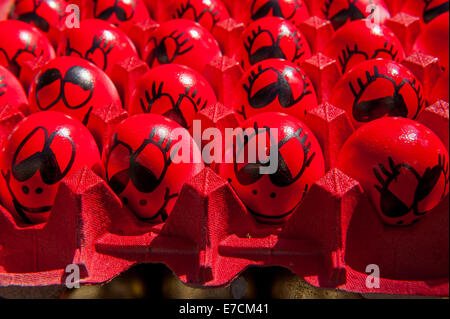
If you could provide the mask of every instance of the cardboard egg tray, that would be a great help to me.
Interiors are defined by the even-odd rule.
[[[357,181],[335,168],[338,151],[354,130],[345,111],[327,103],[329,92],[341,75],[336,62],[319,52],[334,32],[330,22],[313,16],[301,24],[301,30],[308,40],[315,55],[301,66],[312,80],[321,104],[307,114],[305,122],[318,138],[325,156],[327,173],[313,185],[304,200],[284,225],[276,226],[260,224],[249,213],[226,180],[220,177],[215,166],[208,167],[185,184],[172,212],[164,224],[154,225],[142,222],[123,204],[103,179],[86,167],[61,182],[49,220],[46,224],[24,227],[17,225],[11,213],[0,205],[0,286],[31,286],[64,285],[67,277],[66,267],[71,264],[79,265],[81,284],[98,284],[107,282],[137,263],[165,263],[184,283],[199,287],[223,286],[229,283],[249,266],[280,266],[288,268],[314,286],[363,293],[383,293],[440,296],[449,296],[449,195],[426,217],[414,226],[395,228],[384,225]],[[233,47],[244,28],[243,24],[230,19],[219,24],[214,33],[225,55],[208,64],[204,74],[214,88],[220,102],[203,109],[196,117],[202,121],[202,127],[214,126],[220,129],[239,127],[239,121],[230,106],[231,91],[243,72],[233,56]],[[117,124],[128,116],[126,112],[111,105],[104,105],[93,111],[89,127],[100,147]],[[423,82],[425,92],[430,92],[441,71],[438,59],[418,52],[409,52],[409,56],[403,63]],[[137,79],[149,69],[145,63],[133,57],[115,66],[112,78],[126,103]],[[431,101],[418,120],[434,131],[448,147],[449,141],[449,101]],[[386,22],[408,49],[418,34],[418,18],[399,13]],[[26,106],[20,111],[5,106],[0,113],[0,139],[4,138],[27,113]],[[133,26],[138,39],[144,39],[157,25],[154,21]],[[368,266],[376,264],[380,270],[379,287],[370,288]],[[36,60],[23,75],[32,76],[40,64]]]

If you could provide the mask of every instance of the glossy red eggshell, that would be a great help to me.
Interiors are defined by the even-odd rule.
[[[161,23],[160,27],[153,32],[151,39],[145,48],[144,59],[150,66],[154,66],[172,63],[185,65],[190,67],[201,73],[202,73],[206,65],[221,54],[219,46],[217,42],[214,38],[205,28],[193,21],[182,19],[178,19]]]
[[[62,113],[56,112],[41,112],[28,116],[17,125],[3,145],[3,150],[0,156],[0,163],[2,176],[0,176],[0,198],[3,205],[14,215],[20,224],[36,224],[45,222],[49,215],[60,181],[85,166],[98,170],[101,165],[100,154],[94,139],[88,130],[81,123]]]
[[[192,122],[197,112],[204,108],[217,102],[217,98],[211,86],[201,74],[190,68],[182,65],[172,64],[156,66],[139,79],[134,90],[130,105],[128,107],[129,114],[146,113],[154,113],[163,115],[174,120],[183,127],[188,128],[192,126]]]
[[[75,57],[58,57],[46,64],[38,73],[31,84],[29,92],[29,98],[30,108],[32,112],[36,112],[49,110],[62,112],[71,116],[87,125],[89,121],[90,114],[94,108],[114,104],[121,107],[121,103],[119,95],[113,83],[105,73],[93,64],[83,59]]]
[[[447,150],[439,138],[430,130],[420,123],[405,118],[383,118],[372,122],[360,128],[349,138],[340,151],[338,163],[338,168],[353,178],[359,181],[379,213],[383,222],[389,225],[400,226],[406,226],[417,222],[440,202],[448,193],[448,168],[449,158]]]
[[[239,59],[244,70],[248,70],[253,65],[267,59],[275,58],[287,60],[299,65],[305,60],[311,58],[311,50],[308,43],[305,38],[297,28],[290,22],[278,17],[267,17],[258,20],[250,24],[242,35],[241,38],[239,53]]]
[[[220,167],[220,175],[229,181],[239,197],[246,206],[251,214],[258,220],[265,223],[279,223],[285,221],[302,200],[311,185],[325,174],[323,153],[319,144],[312,131],[303,123],[294,117],[280,113],[263,113],[255,116],[242,123],[241,127],[245,130],[253,128],[253,131],[247,131],[248,136],[248,144],[242,149],[240,142],[235,142],[234,151],[231,146],[226,153],[232,152],[233,163],[223,163]],[[257,139],[255,151],[260,152],[259,147],[269,148],[269,136],[267,127],[273,132],[277,129],[278,135],[275,142],[278,146],[278,166],[276,174],[262,175],[257,171],[263,164],[258,164],[262,159],[256,158],[256,165],[249,161],[251,149],[250,145],[255,145],[253,139]],[[256,126],[260,133],[255,137],[253,132]],[[276,138],[275,134],[270,132],[272,140]],[[260,142],[260,138],[265,139],[266,143]]]
[[[93,63],[108,74],[111,74],[114,64],[120,63],[127,58],[133,56],[137,58],[138,54],[134,45],[125,33],[121,30],[108,22],[96,19],[89,19],[80,21],[80,28],[68,28],[65,30],[57,51],[58,56],[70,56],[83,58]]]
[[[285,113],[300,119],[304,118],[307,111],[317,106],[317,96],[311,81],[301,68],[290,62],[278,59],[269,59],[256,64],[243,75],[233,91],[233,100],[232,107],[239,115],[241,119],[247,119],[257,114],[265,112],[280,112]]]
[[[330,103],[335,106],[345,110],[356,128],[366,123],[381,117],[390,116],[398,116],[412,119],[416,119],[422,110],[427,106],[425,99],[422,85],[418,79],[404,66],[396,62],[382,59],[376,59],[360,63],[345,74],[338,82],[333,89],[330,96]]]
[[[19,77],[21,69],[25,62],[33,59],[39,56],[46,60],[52,60],[55,56],[55,52],[49,40],[38,29],[31,25],[21,21],[13,20],[8,20],[4,21],[0,21],[0,65],[1,65],[7,68],[17,77]]]
[[[332,38],[328,42],[323,52],[327,56],[331,58],[336,59],[343,74],[354,66],[369,59],[381,58],[401,62],[405,57],[405,53],[401,43],[391,30],[382,25],[375,25],[371,26],[361,19],[347,24],[338,30]]]
[[[125,205],[129,207],[140,220],[152,223],[162,223],[170,213],[184,183],[202,170],[204,166],[199,149],[187,131],[175,122],[161,115],[155,114],[139,114],[130,117],[122,122],[117,126],[103,152],[103,162],[105,167],[106,179],[111,187],[120,198]],[[190,160],[182,162],[171,161],[171,156],[180,152],[190,152]],[[179,135],[181,131],[186,138],[181,139]]]

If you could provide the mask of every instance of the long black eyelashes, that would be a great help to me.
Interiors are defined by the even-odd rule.
[[[198,14],[196,8],[192,6],[191,1],[189,0],[185,3],[187,4],[182,3],[179,8],[176,9],[176,13],[173,14],[173,19],[182,19],[189,9],[193,11],[195,21],[199,22],[205,15],[205,14],[209,14],[211,16],[212,22],[212,28],[214,28],[216,24],[220,21],[219,17],[219,12],[212,6],[205,8]]]
[[[379,163],[378,167],[373,169],[373,172],[380,185],[373,185],[379,191],[381,196],[380,201],[380,207],[385,215],[392,218],[403,217],[412,210],[416,216],[423,216],[428,212],[419,212],[418,204],[428,196],[433,191],[443,173],[445,183],[442,198],[445,196],[449,182],[448,177],[449,168],[448,163],[444,156],[439,153],[438,160],[438,165],[432,168],[427,168],[422,176],[414,168],[407,164],[396,164],[391,157],[388,158],[389,168],[387,168],[383,165]],[[393,194],[389,191],[389,187],[393,181],[397,182],[398,178],[401,174],[401,169],[406,169],[408,172],[412,173],[418,182],[414,195],[413,203],[411,207],[407,206]],[[403,221],[398,221],[399,225],[403,224]]]
[[[377,58],[380,53],[384,53],[389,54],[394,61],[399,61],[398,56],[399,52],[395,49],[394,44],[390,44],[386,41],[382,48],[377,49],[371,57],[365,52],[360,50],[356,44],[352,47],[346,44],[346,48],[342,50],[341,56],[337,57],[341,66],[342,73],[345,73],[347,70],[348,64],[352,57],[356,55],[361,55],[367,60],[373,59]]]
[[[190,40],[190,38],[186,38],[186,39],[180,42],[181,38],[185,35],[185,32],[182,32],[177,35],[178,30],[174,30],[170,35],[164,37],[158,45],[156,38],[152,40],[155,41],[156,47],[155,51],[157,60],[161,64],[165,64],[172,63],[177,57],[186,53],[193,49],[194,47],[193,45],[183,48]],[[174,41],[176,47],[172,57],[169,57],[167,51],[166,42],[169,38]]]
[[[285,35],[280,34],[276,41],[272,34],[267,30],[263,30],[259,25],[257,30],[253,30],[251,36],[249,36],[244,44],[246,50],[250,60],[250,64],[255,64],[269,58],[277,58],[286,59],[286,57],[280,46],[280,41]],[[292,62],[294,62],[301,58],[305,53],[302,49],[303,49],[303,43],[299,35],[298,30],[291,34],[291,35],[295,41],[296,50]],[[262,47],[252,54],[253,46],[257,38],[263,34],[267,34],[271,40],[271,45],[267,47]]]
[[[280,17],[288,20],[292,19],[295,15],[298,9],[302,7],[302,3],[296,0],[295,3],[295,7],[293,11],[290,15],[286,16],[284,15],[282,11],[279,3],[278,0],[269,0],[263,5],[255,12],[255,7],[257,0],[253,0],[253,2],[251,6],[251,16],[252,20],[256,21],[257,20],[268,15],[268,14],[272,9],[272,15],[275,17]]]
[[[164,82],[161,82],[158,87],[155,81],[152,84],[151,94],[149,91],[145,90],[144,94],[145,96],[145,102],[143,98],[140,98],[140,106],[144,113],[151,113],[151,109],[154,103],[161,98],[166,97],[170,100],[171,106],[171,110],[177,112],[179,118],[178,120],[183,127],[188,128],[187,122],[182,113],[180,109],[181,104],[184,99],[188,99],[192,105],[195,113],[207,106],[208,101],[199,96],[197,89],[191,90],[191,87],[186,87],[185,92],[178,95],[177,102],[170,94],[163,92]]]
[[[425,104],[424,98],[422,93],[420,89],[420,84],[417,83],[416,78],[412,82],[406,79],[404,79],[398,86],[393,79],[386,75],[380,74],[378,67],[374,65],[374,73],[372,76],[369,71],[366,71],[366,82],[364,83],[362,79],[358,78],[357,81],[359,87],[359,91],[354,87],[352,83],[349,83],[349,86],[355,98],[354,103],[354,114],[355,112],[355,108],[358,104],[360,99],[369,85],[377,80],[377,79],[382,78],[390,81],[395,89],[394,93],[394,97],[398,96],[400,95],[400,91],[404,85],[409,84],[412,88],[416,94],[418,102],[416,113],[412,119],[416,118],[424,106]],[[402,114],[407,117],[407,110],[405,110],[406,114]]]
[[[95,35],[92,42],[90,49],[86,51],[84,55],[77,50],[71,47],[69,38],[66,40],[66,44],[65,55],[70,56],[74,53],[80,57],[85,59],[97,65],[99,64],[92,60],[91,56],[95,53],[96,50],[101,50],[103,57],[103,64],[98,66],[104,71],[107,69],[108,63],[108,55],[113,50],[114,44],[107,39],[100,36]]]
[[[108,20],[113,14],[115,14],[118,20],[122,22],[130,20],[134,16],[136,4],[137,4],[136,1],[132,1],[132,11],[131,13],[128,17],[125,11],[125,10],[118,5],[119,0],[116,0],[113,6],[106,9],[99,13],[97,13],[97,0],[94,0],[94,14],[95,18],[104,20]]]
[[[0,52],[2,52],[7,60],[8,64],[8,68],[12,68],[13,73],[17,74],[18,75],[20,74],[21,68],[17,61],[17,60],[22,53],[27,53],[31,54],[35,57],[39,56],[43,54],[43,49],[38,55],[36,52],[37,45],[35,42],[32,46],[30,41],[32,40],[28,39],[25,45],[25,48],[21,49],[18,49],[17,51],[12,58],[10,58],[5,50],[6,49],[0,48]]]

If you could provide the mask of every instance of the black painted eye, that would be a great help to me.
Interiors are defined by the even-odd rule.
[[[411,82],[405,78],[398,86],[394,79],[387,75],[380,73],[378,67],[374,66],[373,76],[368,70],[366,73],[366,79],[358,79],[357,82],[359,87],[357,90],[352,83],[349,83],[350,88],[355,98],[354,101],[352,114],[356,121],[363,122],[369,122],[387,115],[388,116],[393,116],[408,117],[409,111],[401,91],[406,85],[410,85],[417,97],[417,102],[418,102],[416,114],[412,119],[415,119],[424,105],[424,102],[420,87],[415,80]],[[388,80],[392,85],[392,95],[364,101],[363,99],[366,92],[369,92],[371,85],[377,80]]]
[[[85,54],[85,58],[98,66],[101,70],[106,70],[108,65],[108,55],[112,50],[114,46],[113,42],[111,42],[107,39],[100,36],[94,36],[93,41],[91,47]]]
[[[130,174],[131,180],[136,189],[143,193],[151,193],[159,186],[160,182],[159,180],[151,170],[135,161],[133,160],[129,170]]]
[[[63,90],[68,82],[82,89],[83,91],[77,90],[76,95],[74,91],[63,92],[63,98],[65,103],[68,108],[74,109],[79,108],[85,105],[92,98],[94,89],[94,82],[93,77],[90,71],[80,66],[73,66],[65,73],[64,81]]]
[[[278,168],[275,174],[270,175],[270,179],[273,184],[279,187],[286,187],[290,185],[295,181],[286,163],[281,155],[282,154],[278,154]]]
[[[405,204],[387,189],[386,189],[381,192],[380,207],[383,212],[387,217],[394,218],[398,218],[407,215],[410,210]]]
[[[299,74],[303,81],[303,92],[296,98],[295,98],[290,84],[285,76],[285,72],[299,72],[299,70],[288,67],[281,71],[271,67],[264,69],[260,64],[257,73],[252,70],[248,80],[249,84],[244,84],[243,87],[247,93],[250,106],[256,109],[264,108],[270,104],[277,98],[281,107],[285,108],[289,108],[300,102],[306,95],[313,94],[308,88],[310,84],[306,82],[306,76]],[[262,82],[259,79],[268,74],[277,79],[255,92],[254,91],[255,82]]]
[[[344,73],[347,71],[349,62],[355,57],[358,58],[363,61],[368,60],[369,58],[368,54],[366,52],[359,50],[358,45],[356,44],[352,47],[351,48],[348,44],[345,49],[343,49],[341,54],[338,58],[341,68],[342,73]]]
[[[239,183],[244,186],[254,184],[264,176],[260,174],[260,170],[263,165],[259,163],[251,163],[246,165],[241,169],[237,172],[236,177]]]
[[[57,69],[53,68],[47,70],[38,77],[36,86],[35,95],[35,99],[37,104],[40,109],[44,111],[49,109],[55,105],[60,100],[61,96],[62,77],[60,71]],[[50,86],[54,86],[55,85],[58,87],[55,89],[51,89]],[[44,89],[49,86],[48,90]]]
[[[164,37],[161,41],[156,47],[155,51],[157,60],[158,60],[159,64],[165,64],[172,63],[177,57],[186,53],[193,49],[194,47],[193,45],[185,47],[191,39],[188,37],[182,41],[182,38],[185,34],[185,32],[182,32],[177,35],[178,31],[174,31],[169,35]]]
[[[49,148],[45,154],[43,154],[42,158],[42,162],[41,171],[40,169],[42,180],[43,180],[45,184],[51,185],[56,183],[62,179],[63,175],[58,164],[56,157],[52,150]]]
[[[74,143],[69,137],[61,135],[59,132],[53,132],[49,137],[47,130],[42,127],[38,127],[31,132],[22,142],[17,149],[13,158],[12,169],[13,177],[22,182],[30,178],[39,170],[44,183],[48,185],[52,185],[58,182],[67,175],[73,164],[75,158],[76,148]],[[41,129],[44,133],[43,138],[44,136],[43,146],[42,150],[38,151],[25,159],[16,164],[17,160],[26,146],[35,145],[29,143],[34,143],[38,140],[32,139]],[[71,156],[68,162],[63,164],[59,162],[51,147],[56,140],[60,147],[64,147]],[[63,171],[61,171],[61,166],[65,167]],[[63,148],[58,151],[64,152]]]
[[[262,30],[261,26],[258,26],[257,31],[253,30],[251,36],[249,36],[244,44],[251,66],[257,63],[271,58],[286,59],[286,57],[279,45],[279,43],[283,35],[280,35],[276,41],[271,33],[267,30]],[[254,50],[254,46],[257,39],[262,39],[268,38],[267,45],[259,47],[258,49]]]
[[[186,15],[192,12],[192,16],[195,21],[199,23],[202,18],[210,17],[211,21],[211,29],[220,21],[219,17],[219,12],[212,6],[205,7],[199,14],[196,8],[192,5],[190,0],[188,0],[184,3],[181,3],[179,8],[177,8],[175,12],[172,16],[173,19],[186,19]]]
[[[12,171],[14,178],[21,182],[23,182],[29,179],[40,169],[42,161],[42,157],[40,153],[36,153],[31,156],[23,161],[14,166],[13,165]]]
[[[123,142],[119,141],[116,134],[114,137],[114,143],[112,148],[108,156],[106,164],[106,175],[108,183],[115,193],[119,195],[123,192],[129,183],[130,179],[129,171],[130,161],[132,151],[130,146]],[[110,179],[109,176],[113,176]]]

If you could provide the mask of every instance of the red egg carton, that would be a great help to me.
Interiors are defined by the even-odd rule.
[[[172,212],[164,224],[154,225],[142,222],[124,205],[103,179],[86,167],[61,182],[49,220],[45,224],[25,227],[19,225],[12,214],[0,205],[0,286],[31,286],[64,285],[71,271],[66,271],[68,265],[79,265],[81,284],[98,284],[107,282],[132,266],[141,263],[164,263],[186,284],[201,287],[225,286],[250,266],[280,266],[288,268],[314,286],[339,289],[360,293],[381,293],[442,296],[449,296],[449,195],[431,213],[418,223],[410,227],[396,228],[384,225],[358,182],[335,168],[339,150],[354,130],[345,111],[327,103],[330,91],[341,75],[335,61],[319,53],[303,63],[302,67],[312,80],[321,104],[307,113],[305,122],[315,134],[324,152],[327,173],[313,185],[301,204],[284,225],[273,226],[257,223],[225,179],[217,175],[217,165],[206,168],[184,185]],[[231,104],[230,92],[242,74],[239,63],[228,55],[209,63],[204,74],[214,88],[220,102],[204,109],[197,115],[203,124],[219,128],[236,127],[239,123],[232,110],[225,106]],[[106,105],[92,112],[89,127],[101,147],[117,123],[129,115],[122,109]],[[124,101],[128,101],[135,82],[148,68],[141,61],[130,59],[116,66],[113,77]],[[431,105],[423,112],[418,120],[435,131],[448,146],[449,111],[447,101],[429,101]],[[425,91],[430,92],[436,71],[435,61],[424,58],[422,53],[414,53],[404,62],[424,84]],[[5,136],[24,115],[19,111],[5,108],[0,114],[0,137]],[[218,29],[221,45],[229,50],[240,24],[229,20]],[[314,19],[305,22],[305,34],[313,40],[326,24]],[[380,270],[378,286],[370,276],[374,264]],[[316,42],[314,47],[319,51],[323,44]],[[233,7],[238,1],[225,1]]]

